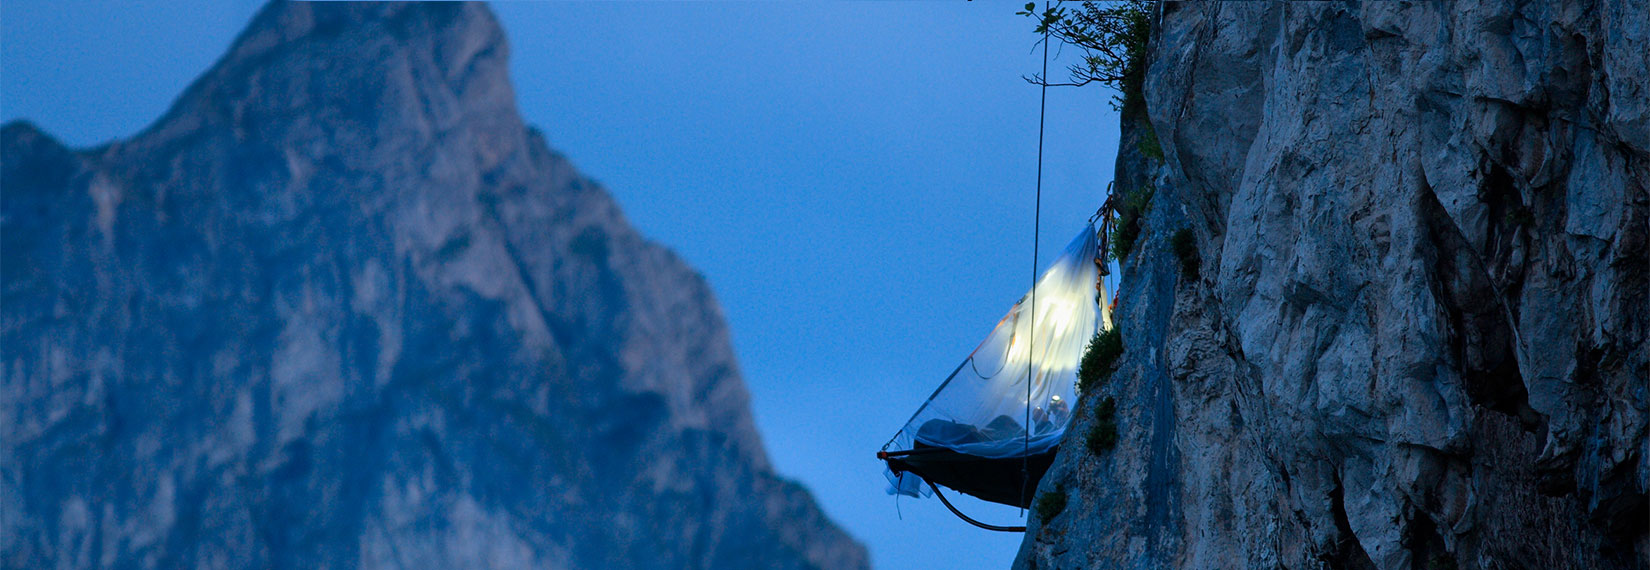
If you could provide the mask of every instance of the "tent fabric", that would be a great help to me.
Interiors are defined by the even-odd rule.
[[[950,488],[986,501],[1024,508],[1029,507],[1036,485],[1052,464],[1058,448],[1052,448],[1025,458],[1010,458],[988,459],[962,454],[942,448],[925,446],[919,442],[913,453],[887,458],[889,471],[900,475],[899,482],[906,484],[921,484],[923,480]],[[924,484],[923,490],[931,489]]]
[[[912,417],[884,449],[910,450],[922,446],[937,447],[984,459],[1022,458],[1054,450],[1069,423],[1075,398],[1076,372],[1086,346],[1101,327],[1111,327],[1109,315],[1099,309],[1108,303],[1099,282],[1099,249],[1096,229],[1091,223],[1038,279],[1034,286],[1036,307],[1031,307],[1032,293],[1023,296]],[[891,493],[916,497],[930,494],[915,476],[887,471]]]

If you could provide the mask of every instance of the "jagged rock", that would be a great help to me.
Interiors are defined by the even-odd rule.
[[[1144,102],[1165,156],[1158,165],[1124,144],[1118,181],[1151,180],[1156,190],[1136,252],[1124,261],[1119,316],[1128,353],[1104,394],[1117,398],[1120,443],[1109,455],[1063,452],[1041,489],[1066,488],[1070,507],[1052,521],[1033,523],[1016,564],[1023,568],[1642,568],[1650,566],[1650,463],[1645,431],[1650,412],[1650,19],[1650,5],[1624,0],[1555,4],[1479,0],[1448,3],[1166,3],[1155,20]],[[1182,277],[1168,238],[1185,227],[1197,236],[1201,278]]]
[[[157,568],[524,567],[579,568],[862,568],[868,565],[865,549],[826,519],[804,489],[773,474],[761,446],[719,309],[704,281],[670,252],[638,236],[609,196],[521,123],[508,79],[503,32],[486,8],[474,4],[274,3],[265,8],[220,62],[189,88],[162,119],[130,140],[72,151],[24,122],[3,129],[3,365],[0,383],[0,566]]]

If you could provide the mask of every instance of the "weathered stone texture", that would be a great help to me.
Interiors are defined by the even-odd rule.
[[[865,549],[828,521],[802,488],[773,474],[758,437],[720,310],[703,278],[629,226],[610,197],[521,122],[508,78],[503,30],[478,4],[276,3],[265,8],[220,62],[192,85],[163,118],[135,137],[93,149],[69,150],[24,122],[3,129],[3,365],[0,369],[0,565],[9,568],[614,568],[860,568],[868,565]]]
[[[1059,518],[1032,525],[1017,565],[1038,568],[1642,568],[1650,566],[1650,451],[1646,447],[1650,379],[1650,4],[1625,0],[1552,3],[1481,0],[1431,3],[1166,3],[1154,30],[1144,99],[1165,160],[1149,164],[1126,144],[1118,180],[1151,180],[1156,189],[1140,245],[1124,263],[1119,315],[1128,352],[1105,393],[1119,400],[1121,443],[1107,455],[1063,452],[1042,490],[1065,487],[1072,505]],[[1198,279],[1181,275],[1167,238],[1184,227],[1195,233],[1203,266]],[[1078,450],[1085,425],[1081,422],[1063,449]]]

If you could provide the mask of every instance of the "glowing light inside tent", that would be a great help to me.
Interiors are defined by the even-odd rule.
[[[919,443],[986,458],[1004,458],[1040,453],[1058,444],[1071,415],[1068,404],[1075,400],[1076,370],[1085,349],[1105,318],[1100,309],[1104,294],[1096,295],[1099,281],[1097,236],[1092,225],[1069,244],[1061,256],[1036,280],[1035,291],[1020,298],[935,395],[922,406],[891,443],[899,449],[911,449]],[[891,480],[895,492],[916,496],[920,488]]]

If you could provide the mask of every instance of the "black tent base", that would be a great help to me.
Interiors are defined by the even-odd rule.
[[[894,474],[910,473],[931,483],[944,486],[989,502],[1024,508],[1030,508],[1036,487],[1053,462],[1058,447],[1024,458],[986,458],[962,453],[917,442],[915,449],[903,451],[879,452],[877,456],[885,461]]]

